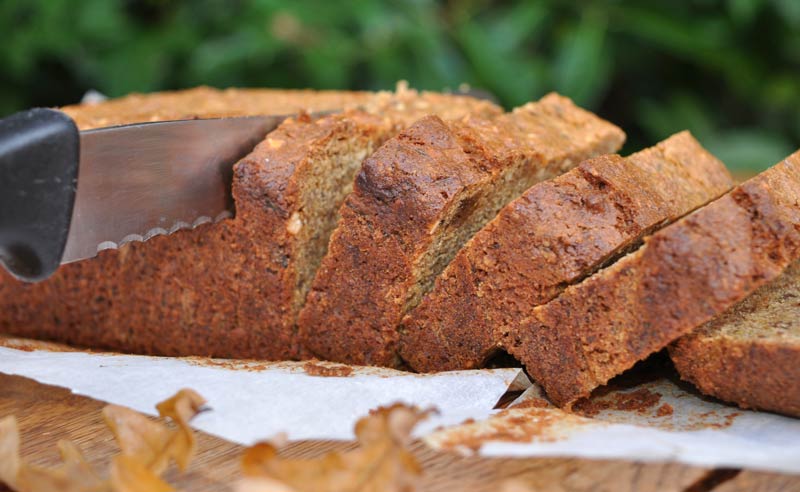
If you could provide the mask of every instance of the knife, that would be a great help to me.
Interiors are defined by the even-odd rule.
[[[274,115],[153,122],[79,131],[69,116],[57,110],[36,108],[0,120],[0,262],[14,277],[31,282],[47,279],[61,264],[95,256],[100,250],[118,247],[127,242],[144,240],[232,215],[233,203],[231,195],[232,167],[287,116]]]

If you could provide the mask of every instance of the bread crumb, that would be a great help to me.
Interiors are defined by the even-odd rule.
[[[610,410],[613,411],[631,411],[643,414],[660,403],[661,395],[646,388],[641,388],[634,391],[616,393],[607,398],[592,398],[580,401],[573,408],[574,412],[585,417],[595,417],[601,412]]]
[[[279,139],[267,138],[267,141],[271,149],[278,149],[282,147],[285,143],[285,141]]]
[[[547,408],[551,407],[550,403],[546,400],[542,398],[529,398],[521,402],[512,406],[511,408],[519,409],[524,408]]]
[[[302,221],[298,212],[294,212],[291,216],[287,224],[287,232],[292,235],[298,234],[302,228]]]
[[[353,371],[352,367],[344,365],[321,364],[313,362],[308,362],[303,365],[304,372],[310,376],[329,377],[346,377],[351,375]]]
[[[669,404],[667,403],[663,403],[657,410],[655,414],[656,417],[662,417],[666,416],[671,415],[675,412],[674,411],[673,407]]]

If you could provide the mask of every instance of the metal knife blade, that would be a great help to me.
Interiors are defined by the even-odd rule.
[[[141,240],[230,216],[233,204],[231,195],[232,165],[246,154],[287,116],[262,116],[172,121],[135,124],[84,131],[80,135],[80,160],[74,208],[62,264],[95,256],[100,250],[117,247],[129,241]]]

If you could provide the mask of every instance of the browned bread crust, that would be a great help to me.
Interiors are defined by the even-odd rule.
[[[670,355],[682,378],[695,384],[703,393],[735,403],[744,408],[767,410],[800,417],[800,328],[800,262],[795,262],[784,274],[764,286],[722,315],[680,339],[670,346]]]
[[[618,128],[574,106],[570,101],[554,94],[491,121],[474,118],[446,123],[435,116],[423,119],[398,136],[390,140],[366,160],[350,196],[342,208],[340,221],[297,323],[302,344],[318,357],[350,363],[395,366],[399,364],[396,351],[399,335],[396,328],[403,315],[417,303],[461,245],[503,206],[533,183],[559,174],[584,158],[617,150],[625,137]],[[501,186],[510,190],[505,196],[497,191]]]
[[[238,88],[218,89],[207,87],[143,94],[134,94],[97,103],[79,104],[58,108],[73,118],[81,130],[135,123],[187,119],[245,116],[268,114],[294,114],[300,112],[318,112],[336,110],[363,110],[372,114],[394,113],[391,118],[392,123],[405,127],[426,114],[439,114],[445,117],[458,117],[467,113],[486,116],[493,116],[503,111],[491,102],[459,95],[417,91],[409,88],[405,82],[399,82],[396,91],[321,91],[306,89],[250,89]]]
[[[800,255],[800,154],[797,153],[706,206],[649,237],[640,249],[565,291],[549,303],[534,309],[531,318],[512,334],[507,346],[512,354],[521,360],[535,380],[542,384],[553,403],[568,407],[635,363],[718,315],[765,283],[781,274]]]
[[[624,159],[618,156],[604,156],[584,162],[576,168],[552,180],[535,185],[501,211],[498,216],[469,241],[436,281],[435,286],[419,305],[404,318],[401,328],[400,357],[418,372],[477,368],[501,346],[503,337],[529,315],[532,307],[550,301],[567,286],[590,274],[610,259],[636,244],[644,235],[668,221],[673,221],[729,190],[734,185],[724,165],[703,149],[688,132],[682,132],[650,148]]]
[[[357,102],[368,111],[326,117],[314,122],[304,118],[286,121],[237,166],[233,184],[237,214],[234,219],[125,246],[118,251],[104,251],[98,258],[62,266],[52,279],[31,286],[0,272],[0,332],[56,340],[79,345],[150,354],[177,355],[204,355],[274,359],[296,358],[299,354],[294,339],[294,314],[298,306],[292,304],[291,291],[298,283],[295,257],[299,246],[290,232],[296,229],[297,198],[313,163],[331,149],[331,142],[343,142],[338,148],[366,152],[420,114],[441,112],[451,118],[475,112],[488,118],[501,112],[495,105],[469,98],[403,90],[398,93],[377,93],[364,104],[360,95],[351,101],[347,92],[337,96],[342,104]],[[138,96],[105,103],[102,110],[89,106],[69,110],[85,129],[113,114],[115,124],[154,120],[189,115],[220,116],[219,108],[203,112],[194,103],[214,106],[203,96],[211,90],[199,89],[177,94]],[[302,107],[308,92],[280,91],[273,105],[265,97],[274,91],[263,91],[262,109]],[[152,103],[150,116],[133,109],[142,98]],[[230,110],[234,116],[243,108],[235,107]],[[259,108],[242,106],[256,113]]]
[[[302,111],[320,111],[342,109],[354,109],[358,106],[373,103],[376,93],[364,92],[263,89],[229,89],[221,90],[208,87],[198,87],[193,89],[145,94],[134,94],[97,103],[73,105],[59,108],[74,119],[81,130],[133,123],[187,119],[241,116],[268,114],[290,114]]]

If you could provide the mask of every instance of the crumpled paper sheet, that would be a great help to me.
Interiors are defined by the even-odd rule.
[[[656,380],[617,390],[591,400],[595,406],[604,409],[591,412],[592,418],[565,412],[550,405],[544,400],[538,386],[532,386],[504,410],[496,411],[491,418],[438,430],[423,438],[433,448],[483,456],[525,457],[540,456],[560,456],[605,459],[628,459],[640,461],[675,461],[698,466],[759,469],[789,473],[800,473],[800,420],[765,412],[747,411],[700,395],[689,386],[666,378]],[[636,405],[630,397],[637,394],[650,401]]]
[[[185,387],[193,388],[206,399],[212,411],[200,413],[192,422],[195,428],[246,446],[284,432],[290,440],[315,439],[354,439],[353,428],[356,421],[375,408],[399,401],[424,408],[436,407],[439,413],[420,424],[415,433],[422,435],[437,427],[456,424],[470,418],[488,418],[497,402],[513,383],[520,389],[530,384],[519,368],[454,372],[429,375],[418,375],[387,369],[354,367],[350,375],[343,377],[313,376],[306,372],[306,362],[280,362],[276,363],[219,361],[202,358],[178,358],[45,350],[41,342],[16,342],[12,339],[0,339],[0,372],[27,377],[43,383],[67,388],[78,394],[131,408],[153,416],[155,404]],[[316,362],[311,369],[344,367],[336,364]]]
[[[245,445],[285,432],[290,439],[353,439],[353,423],[374,408],[400,401],[426,408],[437,407],[440,414],[421,424],[415,433],[436,449],[486,456],[552,456],[680,462],[707,467],[737,467],[800,474],[800,420],[763,412],[747,411],[703,397],[686,385],[664,378],[620,388],[592,400],[595,411],[584,411],[590,418],[562,411],[547,404],[539,387],[531,383],[518,368],[416,375],[380,368],[357,368],[347,377],[323,377],[308,375],[305,363],[273,363],[220,361],[198,358],[165,358],[59,350],[59,346],[0,338],[0,372],[28,377],[44,383],[70,388],[77,393],[151,414],[155,403],[184,387],[191,387],[207,398],[213,411],[200,414],[192,423],[198,429]],[[492,410],[508,389],[524,392],[505,409]],[[332,368],[333,373],[343,366],[315,361],[316,368]],[[646,401],[630,405],[631,395],[638,393]]]

